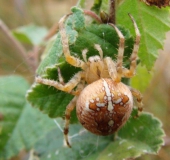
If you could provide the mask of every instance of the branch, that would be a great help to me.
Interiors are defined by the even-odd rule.
[[[51,28],[47,34],[44,38],[44,41],[47,41],[58,32],[59,29],[58,22],[54,24]],[[94,19],[95,20],[99,23],[103,23],[102,22],[100,18],[95,12],[88,10],[83,10],[85,15],[87,15]]]
[[[91,17],[99,23],[103,23],[102,22],[100,18],[95,12],[88,10],[84,10],[84,14],[90,16]]]
[[[0,20],[0,30],[5,34],[8,39],[14,46],[17,50],[19,52],[17,52],[20,58],[21,56],[23,60],[24,61],[28,68],[31,73],[34,73],[34,70],[32,69],[32,65],[30,61],[29,60],[28,55],[27,57],[27,52],[23,46],[21,44],[11,33],[9,29],[1,19]]]
[[[110,4],[109,17],[109,22],[115,24],[116,24],[116,4],[115,0],[110,0]]]
[[[44,41],[47,41],[58,32],[59,29],[58,22],[54,24],[50,29],[47,34],[44,38]]]
[[[170,144],[170,139],[167,135],[164,139],[165,143],[164,146],[168,146],[169,148]]]

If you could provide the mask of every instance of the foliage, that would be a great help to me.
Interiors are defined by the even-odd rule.
[[[124,24],[124,27],[128,28],[131,32],[133,28],[132,23],[130,23],[129,17],[126,15],[129,13],[132,15],[137,23],[141,33],[141,43],[139,51],[139,55],[141,62],[141,64],[146,66],[149,69],[151,69],[158,55],[158,49],[162,49],[163,48],[163,44],[165,37],[165,33],[170,30],[169,29],[170,23],[169,13],[169,9],[167,8],[163,8],[161,9],[154,6],[153,7],[147,6],[143,3],[141,1],[135,0],[126,0],[118,9],[117,15],[117,20],[119,24]],[[155,27],[155,26],[159,26],[160,27]]]
[[[20,27],[15,30],[13,30],[13,33],[15,37],[17,37],[18,40],[25,43],[34,45],[38,45],[42,43],[42,40],[47,33],[47,29],[44,27],[39,27],[35,25],[31,24],[29,25]]]
[[[124,127],[119,131],[116,139],[112,142],[113,136],[99,137],[88,132],[84,129],[78,124],[71,125],[70,128],[70,139],[72,143],[72,149],[66,148],[63,145],[63,134],[61,130],[57,128],[53,120],[44,115],[30,106],[23,98],[28,87],[28,83],[21,77],[15,76],[8,76],[0,79],[1,84],[0,89],[2,96],[0,98],[1,114],[4,115],[4,120],[0,123],[2,128],[1,135],[1,146],[0,159],[7,159],[15,155],[23,149],[33,149],[40,154],[40,159],[47,159],[47,157],[51,159],[59,158],[63,159],[67,159],[67,155],[69,154],[71,160],[80,159],[109,159],[112,157],[116,157],[116,159],[119,159],[131,157],[137,157],[142,154],[149,153],[156,154],[160,147],[163,142],[161,137],[164,135],[163,130],[160,129],[161,125],[160,121],[155,118],[151,115],[147,113],[142,113],[142,115],[137,119],[134,118],[135,110],[130,119]],[[63,126],[63,119],[57,119],[56,122],[58,125]],[[120,155],[119,152],[125,153]],[[22,88],[18,88],[19,84]]]
[[[78,124],[76,113],[72,114],[70,129],[69,133],[72,146],[72,149],[66,148],[63,144],[63,134],[60,128],[63,124],[62,118],[64,114],[65,108],[72,98],[69,94],[59,91],[54,88],[34,83],[28,91],[29,85],[22,77],[16,76],[9,76],[0,78],[0,137],[0,159],[4,160],[13,157],[23,150],[32,150],[36,152],[41,160],[50,159],[67,159],[69,154],[69,159],[84,159],[88,160],[113,159],[118,159],[135,158],[147,153],[156,155],[163,143],[163,138],[164,134],[161,122],[151,114],[144,112],[137,118],[133,118],[137,111],[134,109],[130,118],[124,127],[114,136],[99,137],[88,132]],[[125,67],[129,67],[129,57],[131,54],[135,37],[133,24],[128,16],[128,12],[133,16],[139,27],[141,34],[141,42],[139,54],[140,61],[140,65],[138,65],[137,76],[132,79],[131,84],[143,92],[148,85],[150,78],[144,78],[148,74],[145,68],[151,69],[156,59],[158,53],[158,49],[162,48],[165,36],[165,32],[170,29],[170,14],[168,8],[161,9],[147,6],[139,0],[126,0],[119,3],[117,11],[117,19],[118,27],[126,38],[126,44],[124,62]],[[73,14],[68,19],[65,24],[67,34],[69,38],[70,50],[72,54],[82,59],[81,50],[88,47],[88,56],[99,54],[94,48],[94,44],[100,44],[105,56],[109,56],[116,60],[116,58],[119,39],[115,31],[112,27],[105,24],[89,23],[81,9],[74,7],[72,9]],[[48,43],[43,55],[42,60],[36,72],[43,77],[56,80],[58,79],[57,68],[59,66],[66,83],[79,69],[71,66],[65,62],[63,55],[60,34],[58,32]],[[41,44],[46,30],[40,27],[36,27],[36,34],[35,31],[35,26],[28,26],[17,29],[13,32],[17,39],[23,42],[35,45]],[[107,8],[108,4],[107,0],[102,1],[96,0],[92,9],[97,12]],[[79,0],[79,6],[84,6],[85,0]],[[29,103],[25,101],[25,94],[27,90],[27,99]],[[50,118],[57,118],[55,122]],[[30,104],[38,109],[32,108]],[[40,109],[43,113],[39,112]]]
[[[26,81],[26,80],[21,77],[17,76],[7,76],[5,77],[1,77],[0,80],[0,95],[1,93],[0,100],[0,112],[3,116],[3,121],[0,122],[1,133],[0,136],[1,141],[0,146],[0,159],[7,159],[13,156],[18,154],[22,149],[28,149],[32,148],[37,140],[37,137],[42,137],[40,136],[43,132],[45,135],[47,131],[50,130],[53,125],[52,121],[46,116],[39,113],[39,111],[34,109],[26,102],[25,97],[25,96],[27,89],[28,91],[29,85]]]

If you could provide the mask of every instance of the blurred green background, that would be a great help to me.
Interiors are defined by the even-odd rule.
[[[166,37],[164,48],[164,50],[160,50],[160,54],[158,58],[154,67],[153,71],[148,72],[148,76],[152,76],[149,86],[143,90],[144,104],[145,108],[143,109],[152,113],[157,117],[160,118],[163,123],[163,127],[166,133],[165,141],[165,145],[160,151],[158,156],[145,156],[138,159],[151,159],[155,160],[157,159],[166,160],[170,160],[170,55],[170,31]],[[49,28],[60,19],[62,15],[70,12],[70,7],[76,5],[77,0],[5,0],[0,0],[0,19],[7,25],[10,30],[12,30],[20,26],[32,23]],[[31,82],[34,78],[34,74],[29,72],[28,68],[25,65],[22,58],[18,56],[16,48],[9,40],[1,29],[0,31],[0,76],[14,74],[18,74],[23,76]],[[136,77],[141,76],[142,78],[142,73],[147,71],[143,71],[141,66],[138,70]],[[27,51],[31,50],[32,46],[27,44],[23,44]],[[140,84],[139,78],[131,80],[136,83]],[[91,6],[92,1],[88,0],[87,2],[87,6]],[[19,160],[19,157],[15,158]],[[141,88],[142,91],[142,85]]]

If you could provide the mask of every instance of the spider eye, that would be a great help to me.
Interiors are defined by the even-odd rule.
[[[96,63],[97,62],[101,60],[99,56],[95,56],[94,58]]]
[[[101,60],[102,59],[98,56],[92,56],[94,57],[89,57],[88,61],[91,63],[93,62],[97,62]]]

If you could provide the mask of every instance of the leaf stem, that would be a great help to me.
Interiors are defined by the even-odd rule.
[[[10,30],[9,29],[1,19],[0,20],[0,29],[6,36],[10,42],[14,45],[18,52],[17,52],[20,57],[22,57],[22,58],[27,66],[30,72],[33,73],[35,72],[32,67],[31,61],[30,63],[28,56],[27,55],[27,51],[25,49],[17,39],[12,35]]]
[[[44,41],[48,41],[51,37],[57,33],[59,29],[58,22],[54,24],[51,28],[47,34],[44,38]],[[91,17],[97,21],[98,23],[102,23],[102,22],[100,18],[96,13],[90,10],[83,10],[85,15],[87,15]]]
[[[85,15],[91,16],[94,20],[95,19],[98,23],[102,23],[102,22],[100,18],[95,12],[88,10],[83,10]]]
[[[49,30],[47,34],[44,38],[44,41],[48,41],[51,37],[57,33],[59,29],[58,22],[54,24]]]

